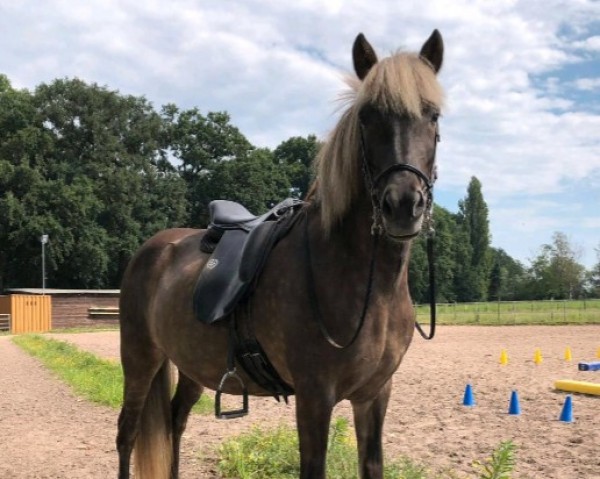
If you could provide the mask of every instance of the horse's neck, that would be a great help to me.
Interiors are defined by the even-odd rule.
[[[357,281],[364,283],[367,277],[372,255],[375,254],[375,264],[374,277],[379,286],[378,290],[383,293],[386,284],[392,293],[398,287],[398,281],[406,281],[407,270],[410,250],[410,244],[393,242],[386,238],[384,234],[380,235],[374,247],[374,238],[371,233],[372,219],[373,212],[371,203],[367,201],[354,204],[347,215],[330,231],[328,238],[322,231],[318,223],[314,221],[311,236],[311,249],[316,249],[316,256],[328,259],[325,264],[333,270],[345,275],[337,280],[344,280]]]

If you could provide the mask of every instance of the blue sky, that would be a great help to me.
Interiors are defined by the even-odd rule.
[[[581,254],[580,261],[588,267],[598,261],[594,249],[600,247],[600,2],[591,0],[454,0],[388,1],[295,0],[161,1],[105,0],[67,1],[0,0],[0,73],[6,74],[16,88],[31,88],[59,77],[77,77],[128,94],[146,96],[157,108],[170,101],[183,108],[198,107],[204,112],[227,110],[233,122],[255,145],[273,147],[290,137],[314,133],[323,138],[337,121],[335,97],[343,88],[342,75],[352,70],[350,49],[357,32],[363,32],[382,57],[400,47],[417,51],[434,28],[441,30],[446,46],[445,62],[440,78],[446,90],[447,105],[442,122],[442,142],[439,148],[439,178],[436,189],[438,203],[454,212],[472,176],[479,177],[490,209],[491,242],[526,264],[557,230],[566,233]]]

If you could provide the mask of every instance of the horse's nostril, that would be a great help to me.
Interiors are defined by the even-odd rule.
[[[392,199],[390,194],[386,194],[382,205],[382,212],[385,216],[390,217],[393,215],[394,208],[393,199]]]
[[[423,193],[421,191],[417,191],[419,192],[416,192],[416,197],[413,204],[412,216],[415,218],[419,217],[422,214],[425,207],[425,201]]]

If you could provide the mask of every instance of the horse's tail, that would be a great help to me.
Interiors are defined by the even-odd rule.
[[[170,400],[171,392],[171,379],[170,362],[165,360],[152,382],[141,417],[139,433],[136,439],[134,450],[135,478],[144,479],[170,479],[172,458],[172,425]]]

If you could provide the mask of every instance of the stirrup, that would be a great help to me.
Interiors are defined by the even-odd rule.
[[[242,379],[237,373],[235,368],[227,371],[223,376],[217,389],[215,399],[215,416],[219,419],[233,419],[242,417],[248,414],[249,407],[248,406],[248,391]],[[236,379],[242,387],[243,401],[242,407],[243,408],[229,411],[221,411],[221,396],[225,383],[232,378]]]

